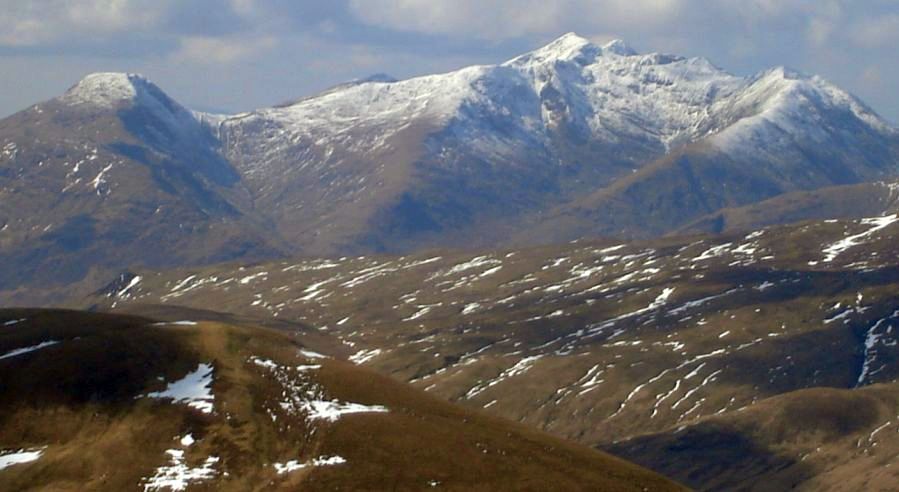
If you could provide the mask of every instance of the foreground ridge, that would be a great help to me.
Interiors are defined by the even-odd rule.
[[[5,417],[0,427],[0,489],[56,488],[76,482],[81,490],[245,490],[263,487],[269,490],[404,489],[490,490],[563,487],[608,490],[685,490],[672,482],[623,460],[504,421],[450,405],[392,380],[316,352],[299,341],[307,337],[302,330],[289,333],[241,323],[154,319],[69,311],[0,309],[0,354],[51,337],[59,343],[0,360],[0,406]],[[318,336],[309,330],[310,342]]]

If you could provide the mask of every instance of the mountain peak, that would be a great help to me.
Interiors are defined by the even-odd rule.
[[[545,55],[547,58],[568,59],[575,57],[592,48],[598,48],[591,41],[573,32],[569,32],[546,45],[535,52]]]
[[[590,40],[573,32],[569,32],[554,40],[541,48],[516,58],[511,62],[524,63],[554,61],[577,61],[589,63],[602,55],[633,56],[639,54],[629,44],[619,38],[602,45],[596,44]]]
[[[548,44],[546,47],[555,46],[564,46],[579,47],[584,45],[591,44],[590,40],[581,36],[574,32],[569,32],[564,34]]]
[[[779,66],[768,69],[761,73],[763,78],[774,78],[788,80],[797,80],[809,78],[798,71],[785,66]]]
[[[165,136],[157,144],[163,147],[170,146],[175,141],[202,138],[197,117],[169,96],[165,92],[143,75],[132,73],[104,72],[106,73],[93,73],[86,76],[56,100],[72,107],[105,114],[111,112],[119,113],[128,112],[130,116],[130,124],[134,125],[137,121],[146,126],[152,120],[157,127],[152,133]]]
[[[631,47],[628,43],[620,39],[615,39],[602,46],[603,51],[607,53],[613,53],[620,56],[634,56],[639,53]]]
[[[569,61],[585,57],[594,58],[601,54],[602,48],[594,44],[589,40],[574,33],[570,32],[554,40],[543,47],[515,58],[508,63],[517,65],[522,64],[541,63],[560,60]]]
[[[620,56],[633,56],[639,54],[627,42],[621,39],[614,39],[600,46],[596,44],[589,39],[572,32],[563,35],[537,51],[559,54],[558,58],[571,58],[573,54],[580,54],[586,51],[597,51],[598,47],[602,53],[619,55]]]
[[[106,73],[94,73],[87,75],[65,93],[63,99],[67,102],[79,104],[90,104],[105,107],[111,107],[116,106],[124,102],[133,101],[146,92],[161,92],[153,83],[140,74],[126,73],[104,72]]]

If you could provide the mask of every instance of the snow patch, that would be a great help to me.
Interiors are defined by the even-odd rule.
[[[121,298],[130,292],[133,288],[139,284],[142,279],[142,276],[134,276],[130,281],[123,289],[116,293],[116,297]]]
[[[281,475],[309,467],[326,466],[333,466],[347,463],[347,460],[340,456],[334,455],[336,456],[324,456],[302,463],[297,460],[292,460],[285,463],[274,463],[273,466],[278,474]]]
[[[382,349],[376,349],[366,350],[362,349],[351,356],[347,359],[355,364],[360,365],[365,363],[373,359],[378,356],[382,353]]]
[[[307,371],[320,368],[320,366],[282,366],[270,360],[255,358],[249,359],[253,363],[270,371],[274,377],[282,387],[282,395],[284,399],[279,404],[280,408],[291,415],[304,414],[309,420],[323,420],[334,423],[345,415],[360,413],[384,413],[389,411],[386,407],[378,405],[366,405],[358,403],[339,401],[335,399],[327,399],[322,388],[317,384],[309,380],[302,374]]]
[[[303,405],[309,418],[315,420],[324,420],[332,423],[337,421],[345,415],[361,413],[385,413],[389,411],[386,407],[378,405],[367,405],[356,403],[346,402],[342,402],[335,400],[309,400]]]
[[[509,378],[523,374],[530,370],[536,362],[545,356],[544,354],[526,357],[520,360],[511,367],[503,371],[500,375],[484,384],[479,384],[472,388],[465,396],[466,400],[472,398],[482,393],[488,389],[504,381]]]
[[[469,303],[462,309],[461,314],[463,315],[467,315],[475,312],[481,308],[481,304],[477,303]]]
[[[171,449],[165,452],[170,457],[167,465],[157,468],[153,476],[144,480],[144,492],[165,490],[176,491],[185,491],[191,484],[209,480],[216,477],[217,473],[214,467],[220,460],[217,456],[209,456],[200,467],[191,468],[186,465],[185,450]]]
[[[22,449],[16,451],[6,452],[7,451],[0,452],[0,470],[16,465],[28,463],[38,460],[42,455],[45,448],[28,450]]]
[[[860,224],[873,226],[864,232],[847,237],[827,247],[823,251],[825,256],[822,262],[827,263],[831,262],[841,254],[847,250],[862,243],[864,239],[885,228],[899,220],[899,215],[894,214],[881,217],[861,219]],[[817,262],[809,262],[813,265]]]
[[[200,364],[196,370],[188,374],[180,380],[170,383],[163,392],[153,392],[145,395],[150,398],[165,399],[172,399],[174,403],[183,404],[207,414],[212,413],[214,408],[214,396],[211,390],[214,368],[208,364]]]
[[[864,353],[865,359],[856,383],[856,387],[863,385],[870,377],[880,371],[871,370],[877,358],[876,345],[884,336],[892,331],[892,325],[887,326],[886,332],[878,333],[878,329],[882,326],[887,323],[889,319],[899,317],[899,311],[895,311],[891,317],[879,320],[867,330],[864,344],[865,348]]]
[[[1,356],[0,355],[0,360],[15,357],[23,354],[28,353],[35,351],[60,343],[59,341],[51,340],[35,345],[31,346],[13,350]]]
[[[320,359],[327,358],[327,356],[321,354],[316,352],[304,349],[300,349],[299,352],[301,356],[311,359]]]

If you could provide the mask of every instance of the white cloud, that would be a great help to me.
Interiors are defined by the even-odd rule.
[[[899,13],[895,14],[887,15],[874,18],[867,18],[860,21],[856,24],[853,30],[853,35],[854,39],[859,45],[869,47],[891,47],[895,50],[895,46],[899,41]]]
[[[545,31],[555,22],[561,2],[544,2],[537,0],[526,0],[515,5],[507,1],[502,1],[487,3],[473,0],[440,1],[418,0],[352,0],[350,4],[353,11],[360,19],[367,23],[391,29],[438,34],[475,34],[482,38],[498,37],[503,38],[515,35],[516,32],[522,34]],[[535,10],[539,10],[542,15],[531,15]],[[505,18],[508,22],[499,22]]]
[[[574,29],[591,32],[613,32],[624,27],[639,25],[648,27],[671,21],[689,1],[687,0],[558,0],[550,2],[543,0],[500,0],[489,2],[478,0],[350,0],[351,11],[363,22],[395,30],[470,37],[493,40],[522,37],[537,34],[560,33]]]
[[[688,33],[712,32],[718,35],[712,42],[728,42],[748,30],[793,30],[808,42],[819,46],[830,40],[834,32],[845,26],[849,12],[865,12],[864,4],[878,4],[889,0],[554,0],[497,0],[486,2],[482,0],[349,0],[350,10],[361,22],[393,30],[494,40],[557,34],[573,30],[585,35],[614,32],[634,32],[648,36],[672,37]]]
[[[242,15],[254,15],[258,13],[259,5],[257,0],[230,0],[231,8],[236,12]]]
[[[811,3],[809,0],[717,0],[710,2],[694,2],[694,6],[698,8],[704,3],[709,7],[722,11],[729,11],[747,19],[756,20],[768,20],[788,15],[800,10]]]
[[[229,38],[198,36],[189,36],[181,39],[180,49],[171,56],[175,61],[205,64],[229,64],[258,55],[275,47],[277,43],[275,37],[267,36],[256,38]]]
[[[899,70],[893,62],[899,38],[899,0],[235,0],[0,0],[0,62],[11,68],[20,65],[55,79],[58,86],[67,86],[89,68],[168,74],[167,81],[209,106],[223,99],[227,105],[243,107],[247,100],[265,100],[277,92],[290,98],[372,72],[388,72],[400,77],[446,70],[471,64],[500,62],[570,31],[600,42],[622,37],[640,50],[706,57],[742,76],[776,65],[788,65],[808,73],[818,73],[847,87],[895,117],[899,114],[894,92],[899,80]],[[0,107],[22,107],[38,99],[23,86],[11,94]],[[204,86],[221,88],[214,96],[208,89],[189,89],[202,77],[209,77]],[[235,66],[251,61],[255,70],[234,70]],[[64,76],[57,68],[63,59],[70,62]],[[253,95],[246,87],[259,88]]]
[[[136,28],[146,28],[152,26],[171,3],[167,0],[80,0],[76,1],[56,0],[0,0],[0,24],[8,26],[0,36],[0,45],[15,46],[31,46],[55,41],[79,34],[97,35],[114,33]]]
[[[862,84],[873,88],[880,88],[883,83],[883,77],[881,68],[878,66],[870,66],[865,68],[859,77]]]
[[[810,43],[816,46],[823,46],[829,42],[836,28],[834,23],[822,18],[813,18],[809,20],[806,32],[806,36]]]

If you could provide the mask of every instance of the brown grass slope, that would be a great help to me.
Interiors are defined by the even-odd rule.
[[[734,208],[747,207],[746,211],[755,211],[753,204],[771,202],[760,206],[754,223],[741,224],[747,228],[793,223],[801,220],[834,218],[857,218],[878,214],[883,208],[874,211],[841,196],[859,194],[857,189],[874,189],[880,194],[890,195],[890,189],[882,190],[874,181],[893,178],[899,168],[899,143],[891,142],[866,155],[849,152],[839,138],[834,139],[832,152],[806,142],[795,142],[783,148],[781,154],[771,156],[761,153],[723,151],[711,137],[676,149],[611,184],[533,218],[531,228],[518,234],[517,240],[541,243],[559,242],[591,236],[645,239],[675,232],[722,232],[722,227],[688,227],[696,221],[719,223],[709,218],[721,213],[726,219]],[[792,202],[798,199],[810,203],[807,212]],[[829,205],[811,212],[815,202]],[[824,198],[820,198],[814,191],[819,189]],[[785,210],[792,205],[795,211]]]
[[[0,361],[0,456],[21,448],[44,450],[39,460],[0,469],[0,490],[154,490],[150,478],[172,464],[172,452],[183,452],[182,470],[209,467],[207,476],[189,482],[190,490],[464,490],[680,490],[673,482],[616,458],[508,422],[455,407],[385,377],[331,358],[307,358],[295,336],[276,330],[211,322],[195,324],[156,322],[143,317],[42,310],[4,310],[0,312],[0,355],[53,339],[59,343]],[[194,371],[202,362],[213,365],[214,412],[207,414],[170,400],[143,397]],[[388,412],[347,414],[332,423],[290,406],[311,389],[317,399],[385,406]],[[345,459],[343,464],[310,466],[279,475],[274,464],[337,457]],[[188,433],[196,440],[192,445],[182,440]]]
[[[753,232],[694,236],[623,244],[586,242],[515,251],[435,252],[406,257],[383,256],[313,260],[300,259],[252,265],[226,265],[161,273],[142,272],[142,281],[126,292],[117,284],[87,301],[102,308],[131,309],[142,304],[181,305],[303,323],[334,337],[343,345],[334,352],[441,397],[590,445],[605,447],[647,434],[672,432],[707,417],[751,407],[766,399],[811,388],[848,389],[893,381],[898,377],[899,271],[898,223],[883,219],[811,222]],[[778,464],[802,458],[755,446],[742,449]]]
[[[708,417],[683,428],[662,433],[642,436],[609,447],[615,453],[670,475],[684,483],[707,490],[785,490],[800,487],[806,490],[829,491],[893,491],[899,481],[899,470],[895,467],[899,453],[899,441],[895,438],[899,425],[899,385],[892,383],[855,390],[820,388],[798,391],[764,400],[744,410]]]
[[[828,187],[817,190],[788,193],[747,206],[732,208],[726,208],[691,222],[675,232],[676,235],[732,231],[746,231],[778,224],[785,224],[812,220],[835,219],[847,219],[876,216],[896,210],[897,202],[896,188],[894,183],[877,182]]]

